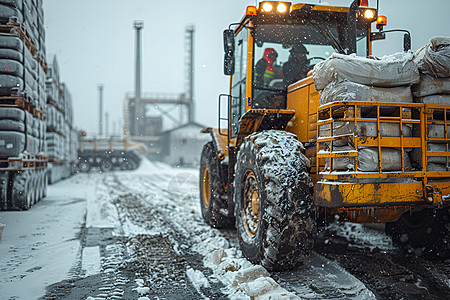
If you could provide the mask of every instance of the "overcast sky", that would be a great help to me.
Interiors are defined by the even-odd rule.
[[[74,109],[74,118],[76,126],[91,133],[98,132],[98,84],[104,84],[104,106],[109,115],[111,132],[115,121],[117,127],[123,116],[123,105],[126,92],[134,90],[134,39],[133,20],[144,20],[144,28],[142,34],[143,41],[142,92],[183,93],[185,76],[184,59],[185,48],[184,44],[185,28],[187,24],[195,24],[195,89],[196,121],[207,126],[217,126],[217,100],[218,94],[227,92],[228,78],[223,75],[223,56],[222,31],[231,23],[240,21],[247,5],[256,5],[253,0],[179,0],[165,1],[143,0],[44,0],[47,54],[53,53],[57,55],[62,80],[67,84],[72,94]],[[401,28],[409,30],[412,35],[412,49],[416,50],[428,42],[432,36],[450,36],[450,0],[380,0],[380,14],[388,16],[388,25],[385,29]],[[402,50],[402,35],[390,34],[386,41],[374,41],[374,54],[379,56]],[[349,5],[351,0],[306,1],[315,5],[320,2],[332,5]],[[369,0],[370,7],[376,7],[376,0]]]

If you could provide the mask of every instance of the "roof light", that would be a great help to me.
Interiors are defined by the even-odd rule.
[[[282,3],[279,3],[277,7],[277,11],[280,13],[284,13],[287,11],[287,7],[286,4]]]
[[[378,16],[376,24],[377,26],[381,25],[382,26],[386,26],[387,24],[387,17],[385,16]]]
[[[368,0],[360,0],[360,6],[368,7]]]
[[[257,10],[256,6],[248,6],[246,11],[246,15],[257,15]]]
[[[375,12],[374,11],[370,9],[366,9],[364,12],[364,17],[367,19],[373,19],[375,15]]]
[[[376,23],[376,28],[381,31],[382,29],[383,31],[383,27],[387,25],[387,20],[386,16],[378,16]]]
[[[268,12],[272,11],[273,7],[272,4],[266,2],[266,3],[263,4],[262,9],[264,12]]]

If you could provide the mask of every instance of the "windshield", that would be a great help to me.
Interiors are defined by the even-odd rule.
[[[327,58],[334,52],[344,53],[346,48],[344,43],[346,31],[339,27],[337,23],[313,24],[304,24],[282,25],[278,24],[260,25],[254,29],[254,47],[253,97],[261,107],[280,107],[280,103],[285,99],[287,86],[305,77],[315,64]],[[359,29],[358,34],[358,55],[367,56],[367,30]],[[264,104],[257,100],[267,99]]]

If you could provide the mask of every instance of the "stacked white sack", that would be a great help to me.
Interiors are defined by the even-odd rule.
[[[419,103],[445,105],[450,104],[450,38],[444,37],[435,37],[430,40],[430,43],[417,50],[415,54],[415,61],[418,65],[421,76],[419,84],[413,86],[413,90],[414,102]],[[432,157],[428,159],[427,170],[432,171],[445,171],[447,161],[445,157]],[[428,137],[433,138],[445,138],[445,132],[444,125],[431,124],[427,126]],[[427,144],[428,151],[447,151],[446,144],[437,142],[432,143]],[[413,160],[419,167],[421,166],[420,149],[414,149],[412,156]],[[441,116],[435,116],[435,121],[443,121],[445,117]],[[414,132],[419,132],[420,128],[414,128]],[[450,126],[446,131],[450,133]]]
[[[324,61],[314,66],[313,77],[316,89],[322,90],[319,101],[321,105],[331,102],[342,101],[360,101],[412,103],[413,99],[411,91],[411,85],[419,82],[420,78],[418,68],[412,52],[384,56],[380,59],[359,57],[351,55],[334,54]],[[333,136],[356,133],[358,136],[377,137],[376,123],[359,123],[356,129],[353,123],[343,122],[336,122],[333,126]],[[358,170],[368,172],[378,171],[378,148],[362,148],[358,148]],[[383,148],[381,166],[383,171],[397,171],[402,169],[401,156],[401,151],[393,148]],[[353,158],[333,158],[333,170],[354,170]],[[398,124],[381,123],[380,136],[400,136],[400,128]],[[333,151],[348,151],[352,147],[349,139],[343,139],[333,143]],[[330,136],[330,124],[320,126],[319,131],[319,137]],[[405,125],[402,130],[403,136],[407,137],[411,136],[411,126]],[[410,169],[409,154],[405,153],[405,160],[404,167],[406,171]]]
[[[323,90],[329,84],[333,82],[339,83],[344,81],[348,81],[369,86],[382,87],[394,87],[414,84],[419,82],[420,79],[417,65],[414,60],[414,56],[412,52],[403,52],[385,56],[379,59],[359,57],[355,55],[346,55],[334,53],[326,60],[315,65],[312,76],[317,90]]]

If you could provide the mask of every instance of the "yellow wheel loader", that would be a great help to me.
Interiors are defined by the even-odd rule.
[[[449,206],[450,176],[448,169],[448,144],[450,137],[446,134],[438,140],[447,146],[439,152],[431,152],[427,149],[429,124],[439,124],[446,128],[450,112],[450,105],[430,105],[414,103],[388,102],[381,103],[359,99],[355,101],[336,101],[322,105],[310,71],[313,66],[334,53],[349,54],[366,57],[371,55],[372,41],[385,37],[381,27],[386,24],[386,19],[377,15],[377,10],[367,6],[367,1],[355,0],[350,7],[338,7],[263,0],[258,6],[249,6],[241,22],[230,25],[236,28],[224,30],[224,73],[230,76],[229,94],[219,96],[219,127],[202,130],[213,138],[203,149],[200,170],[200,203],[204,220],[213,227],[220,228],[235,224],[243,255],[252,262],[261,264],[270,270],[283,270],[297,267],[310,252],[313,246],[318,220],[339,216],[340,220],[362,223],[387,223],[386,229],[400,242],[405,232],[410,238],[410,242],[429,243],[420,239],[424,227],[434,230],[429,239],[443,235],[442,221]],[[363,172],[358,169],[362,146],[379,150],[376,170]],[[345,135],[333,134],[333,128],[344,121],[359,129],[361,124],[374,123],[376,135],[369,136],[360,130]],[[382,164],[381,150],[393,148],[399,151],[402,162],[398,171],[387,170]],[[427,159],[435,156],[444,157],[447,166],[445,170],[427,171]],[[414,149],[419,156],[416,169],[406,168],[407,149]],[[354,148],[346,151],[335,151],[333,144],[344,139]],[[387,123],[401,128],[386,136],[380,135],[381,129]],[[340,158],[348,161],[349,168],[343,172],[332,167]],[[404,136],[402,128],[409,126],[417,128],[414,135]],[[404,41],[405,50],[410,50],[410,37],[407,32]],[[379,32],[371,32],[371,24],[377,21]],[[302,58],[288,68],[295,54]],[[317,134],[321,129],[328,126],[328,135]]]

